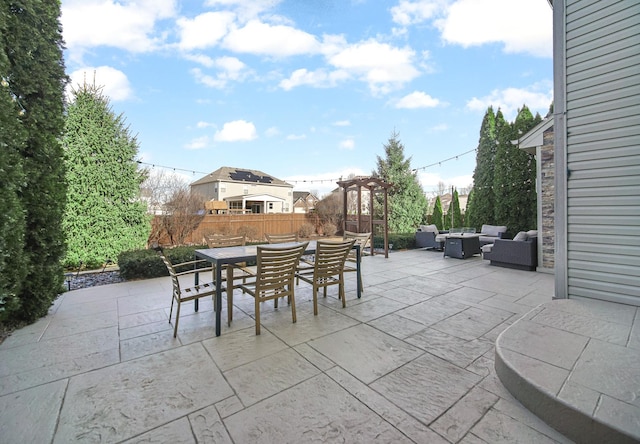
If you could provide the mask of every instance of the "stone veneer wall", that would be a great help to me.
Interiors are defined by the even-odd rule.
[[[555,236],[554,213],[555,182],[554,165],[554,135],[553,126],[543,133],[543,145],[541,148],[541,157],[540,161],[541,169],[541,191],[542,225],[541,229],[542,241],[542,268],[554,269],[555,261],[555,252],[554,248]]]

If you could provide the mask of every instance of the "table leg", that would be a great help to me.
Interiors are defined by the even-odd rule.
[[[221,332],[221,324],[222,288],[221,281],[222,277],[221,274],[222,274],[221,270],[222,264],[216,262],[216,277],[215,281],[216,289],[215,318],[215,322],[216,336],[220,336]]]
[[[359,245],[356,249],[356,265],[357,273],[356,271],[357,279],[357,295],[358,299],[360,299],[362,290],[361,285],[361,248]]]

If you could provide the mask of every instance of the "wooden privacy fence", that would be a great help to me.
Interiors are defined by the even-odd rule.
[[[314,233],[319,223],[317,215],[313,214],[291,213],[279,213],[271,214],[263,213],[257,214],[209,214],[205,216],[198,227],[191,235],[191,243],[197,244],[202,242],[205,234],[235,234],[241,231],[250,231],[255,238],[247,240],[264,240],[265,233],[281,234],[298,232],[304,224],[311,224],[314,228]]]

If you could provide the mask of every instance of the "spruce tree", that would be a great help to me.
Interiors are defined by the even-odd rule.
[[[405,159],[404,154],[404,147],[400,141],[398,133],[394,132],[384,146],[386,158],[377,157],[377,171],[373,171],[373,175],[381,178],[394,185],[388,192],[389,222],[389,231],[396,233],[407,233],[414,232],[416,228],[423,220],[427,205],[426,197],[415,172],[411,170],[410,164],[411,158]]]
[[[91,266],[101,265],[106,259],[115,260],[120,252],[145,247],[150,231],[150,221],[146,213],[146,206],[139,198],[140,186],[145,178],[137,168],[136,156],[138,152],[137,140],[131,136],[122,115],[116,116],[110,108],[109,101],[96,86],[85,84],[73,90],[73,96],[68,108],[63,142],[67,172],[68,192],[64,226],[68,239],[67,254],[64,261],[66,265],[77,265],[80,261]]]
[[[66,189],[65,185],[62,147],[59,141],[63,130],[63,97],[66,80],[63,61],[61,28],[59,23],[60,1],[24,0],[20,2],[3,2],[2,45],[3,56],[8,63],[5,80],[19,111],[19,122],[25,137],[17,134],[10,149],[18,151],[13,177],[23,181],[19,186],[19,196],[21,211],[24,216],[23,261],[26,274],[19,289],[18,302],[10,316],[12,322],[26,321],[30,322],[47,313],[51,303],[61,291],[64,278],[60,260],[64,252],[64,237],[62,226]],[[18,216],[16,220],[16,236],[20,236],[22,218]],[[15,112],[16,108],[12,106],[7,112]]]
[[[486,112],[482,122],[476,156],[476,166],[473,174],[474,188],[473,186],[474,198],[473,210],[468,216],[467,225],[474,227],[479,230],[483,224],[495,224],[494,215],[495,202],[493,184],[494,186],[494,165],[496,150],[496,119],[503,119],[500,110],[498,112],[498,118],[494,113],[493,108],[489,107]]]

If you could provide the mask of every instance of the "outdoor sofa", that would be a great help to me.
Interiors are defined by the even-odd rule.
[[[493,244],[487,244],[481,247],[483,259],[490,261],[490,265],[530,271],[535,271],[537,266],[537,230],[531,230],[527,232],[520,232],[512,239],[496,239]]]
[[[443,241],[441,238],[436,240],[437,236],[443,234],[447,234],[450,232],[446,230],[441,231],[437,228],[435,224],[429,225],[420,225],[415,234],[416,246],[418,248],[423,248],[428,249],[430,248],[439,250],[443,250]]]
[[[503,239],[508,238],[507,230],[507,226],[501,226],[484,224],[481,229],[479,235],[480,233],[479,241],[481,246],[488,244],[492,244],[497,239]]]

